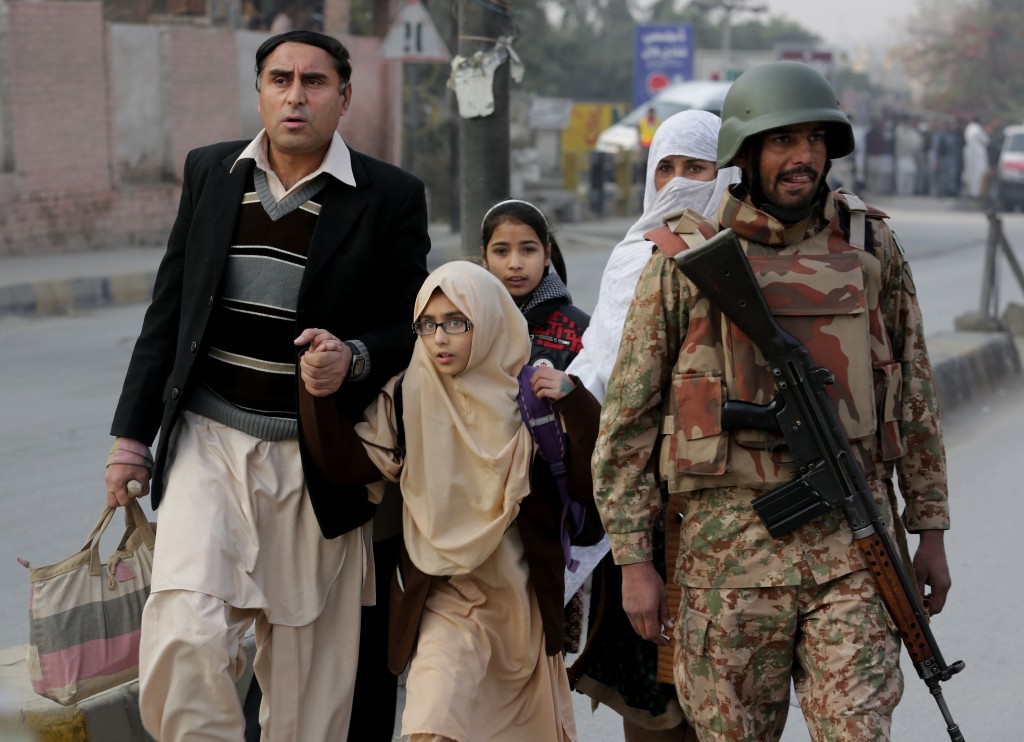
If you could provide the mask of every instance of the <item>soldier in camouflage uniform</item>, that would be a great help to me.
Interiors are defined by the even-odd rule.
[[[674,643],[676,685],[683,708],[702,740],[764,742],[782,737],[792,679],[814,741],[888,741],[891,715],[902,693],[899,639],[841,511],[830,511],[775,540],[751,508],[751,500],[795,476],[784,447],[764,430],[723,430],[721,404],[728,398],[766,404],[775,392],[761,353],[687,280],[666,254],[656,251],[642,274],[625,326],[616,366],[608,387],[594,459],[595,492],[617,564],[623,565],[624,607],[637,633],[659,644]],[[905,529],[920,535],[913,566],[931,615],[941,611],[950,583],[942,536],[949,525],[944,448],[920,313],[910,269],[883,215],[847,192],[830,192],[824,182],[830,159],[853,151],[852,131],[827,80],[805,64],[780,62],[751,69],[735,82],[724,103],[718,166],[740,165],[744,178],[724,198],[716,225],[701,225],[695,214],[668,223],[689,247],[700,243],[711,230],[730,226],[739,237],[774,315],[837,378],[829,393],[878,504],[901,544]],[[681,529],[675,579],[682,587],[682,605],[668,606],[665,589],[651,563],[651,527],[667,500],[666,526]],[[892,482],[895,474],[906,506],[899,518]]]

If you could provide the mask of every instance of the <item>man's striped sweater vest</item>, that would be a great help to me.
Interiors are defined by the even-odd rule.
[[[276,203],[267,186],[265,174],[256,167],[240,209],[220,291],[210,317],[202,361],[201,384],[188,403],[188,409],[267,441],[293,438],[297,436],[295,383],[297,350],[294,344],[297,300],[308,251],[320,209],[317,198],[330,176],[322,175],[282,201]]]

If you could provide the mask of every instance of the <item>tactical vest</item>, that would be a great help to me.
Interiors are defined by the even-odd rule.
[[[852,194],[834,193],[825,204],[826,226],[810,237],[777,248],[742,238],[741,242],[771,310],[781,325],[807,347],[816,365],[827,368],[835,377],[828,394],[868,477],[884,473],[885,463],[903,454],[898,428],[902,379],[900,364],[894,360],[880,307],[881,263],[872,250],[864,249],[866,218],[874,218],[862,201]],[[687,492],[710,487],[733,486],[770,489],[794,477],[792,461],[778,434],[752,429],[722,430],[722,403],[731,399],[764,405],[771,402],[776,391],[760,350],[688,281],[688,326],[663,405],[659,457],[660,476],[671,492]],[[648,234],[668,255],[704,243],[717,229],[695,212],[666,217],[666,227]],[[888,229],[872,229],[872,240],[889,239]],[[844,230],[840,218],[841,209],[848,213],[848,230]]]

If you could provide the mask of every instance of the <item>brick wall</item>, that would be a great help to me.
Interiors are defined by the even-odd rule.
[[[356,149],[367,154],[396,163],[400,162],[401,138],[399,129],[385,112],[401,107],[402,64],[379,58],[380,40],[372,37],[356,37],[339,35],[339,39],[345,44],[351,55],[353,67],[353,100],[348,114],[342,118],[339,128],[346,142]]]
[[[10,91],[13,150],[16,171],[21,177],[21,187],[33,190],[56,188],[70,190],[82,188],[110,189],[113,185],[111,167],[111,111],[107,67],[107,46],[101,4],[92,2],[58,2],[34,3],[15,2],[9,5],[11,33],[9,37]]]
[[[239,113],[239,84],[236,69],[236,45],[234,31],[224,28],[205,28],[173,27],[170,31],[169,57],[171,130],[172,134],[172,172],[176,178],[180,179],[186,156],[191,149],[217,142],[242,138],[242,128]]]
[[[177,208],[181,188],[176,182],[106,190],[27,192],[15,187],[15,175],[0,175],[0,200],[5,204],[0,213],[0,254],[62,253],[134,245],[156,245],[165,242]]]
[[[134,188],[119,185],[115,171],[115,106],[109,66],[110,53],[108,27],[103,21],[101,2],[46,1],[8,3],[8,47],[10,94],[6,103],[10,111],[13,171],[0,173],[0,254],[25,254],[35,252],[62,252],[132,244],[153,244],[165,240],[176,209],[180,187],[175,183],[155,183]]]
[[[101,2],[49,0],[35,3],[19,2],[9,3],[10,98],[13,171],[0,174],[0,254],[73,251],[125,245],[163,243],[173,221],[180,191],[179,180],[187,151],[194,146],[241,136],[233,33],[227,29],[172,28],[166,88],[172,113],[170,149],[175,180],[128,186],[118,181],[116,171],[116,98],[110,68],[109,27],[103,22]]]
[[[159,53],[167,54],[153,83],[166,95],[161,106],[169,119],[163,147],[170,172],[169,180],[140,183],[123,183],[118,176],[117,123],[118,90],[127,84],[112,74],[113,51],[110,27],[104,22],[102,3],[94,0],[45,0],[41,2],[8,2],[7,54],[9,90],[3,102],[8,119],[13,168],[0,174],[0,255],[68,251],[165,242],[176,212],[186,152],[195,147],[244,136],[241,109],[244,94],[254,97],[249,61],[239,67],[237,35],[229,29],[179,26],[167,27],[167,43]],[[397,88],[387,79],[401,68],[377,59],[378,40],[341,37],[352,52],[356,69],[356,99],[340,130],[354,148],[394,162],[400,152],[397,131],[386,112],[395,104]]]

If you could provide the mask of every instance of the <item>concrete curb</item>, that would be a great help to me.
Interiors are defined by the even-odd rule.
[[[156,252],[148,262],[155,266],[151,269],[79,277],[59,278],[18,282],[0,286],[0,316],[52,316],[133,303],[147,303],[151,300],[157,274],[156,265],[163,253]],[[456,235],[443,235],[432,240],[434,247],[427,259],[428,269],[432,270],[444,262],[461,257]],[[99,252],[95,256],[105,257]]]
[[[1020,377],[1022,368],[1019,342],[1008,332],[953,332],[940,334],[927,339],[937,394],[941,409],[946,412],[960,407],[975,397],[994,390],[1014,377]]]
[[[117,305],[146,302],[151,299],[156,276],[156,270],[118,275],[49,280],[0,286],[0,315],[54,315]]]
[[[96,695],[76,705],[65,707],[35,694],[31,686],[26,665],[26,645],[0,649],[0,740],[7,742],[154,742],[143,728],[138,707],[139,685],[137,679]],[[243,645],[248,657],[246,670],[236,683],[240,700],[244,701],[252,676],[252,664],[255,652],[255,640],[251,633],[245,637]]]

